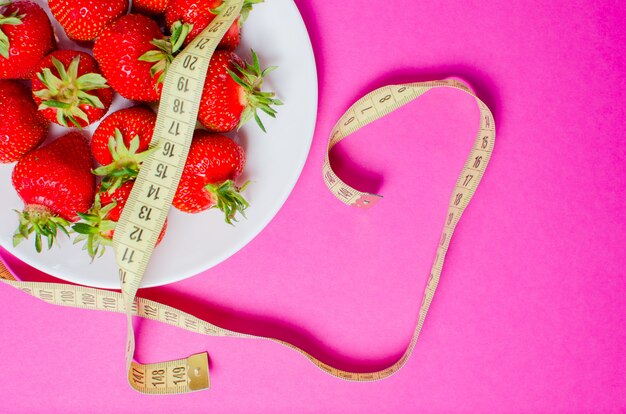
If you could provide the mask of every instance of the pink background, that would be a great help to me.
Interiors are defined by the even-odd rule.
[[[297,1],[310,32],[317,58],[320,83],[319,119],[310,157],[296,188],[280,213],[254,241],[226,262],[198,276],[175,284],[142,292],[146,297],[161,300],[228,327],[291,341],[328,363],[350,371],[380,369],[397,360],[408,343],[454,180],[473,141],[478,113],[470,97],[454,91],[436,91],[363,131],[340,146],[334,154],[341,176],[357,187],[385,194],[385,199],[369,212],[348,208],[334,199],[322,183],[320,170],[329,130],[344,110],[361,95],[386,83],[435,79],[455,75],[467,80],[495,113],[498,138],[490,167],[453,240],[439,288],[415,352],[401,372],[377,383],[349,383],[324,374],[298,354],[269,341],[203,337],[147,320],[138,324],[138,359],[145,362],[177,358],[207,350],[210,354],[212,390],[188,395],[152,397],[136,394],[126,384],[123,357],[125,319],[120,315],[53,307],[7,287],[0,287],[0,412],[207,412],[211,413],[460,412],[626,412],[625,167],[625,97],[626,10],[620,1],[445,2],[398,0],[385,4],[363,1]],[[43,276],[12,260],[27,280],[41,280]]]

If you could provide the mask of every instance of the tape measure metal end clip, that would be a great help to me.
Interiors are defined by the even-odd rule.
[[[194,354],[187,358],[188,385],[190,390],[195,391],[210,388],[208,361],[208,355],[205,351],[204,353]]]
[[[368,209],[372,207],[377,203],[383,198],[381,195],[371,194],[370,192],[365,194],[361,195],[358,199],[354,201],[353,206],[362,209]]]

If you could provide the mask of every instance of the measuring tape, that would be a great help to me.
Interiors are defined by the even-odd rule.
[[[338,378],[355,381],[373,381],[385,378],[397,372],[407,361],[414,349],[436,289],[452,235],[461,216],[475,192],[491,156],[495,140],[495,124],[489,108],[461,81],[447,80],[386,86],[368,94],[353,104],[339,120],[332,130],[323,166],[323,178],[330,191],[345,204],[360,208],[370,208],[383,197],[359,191],[345,184],[333,171],[328,157],[332,148],[344,138],[370,123],[381,118],[435,88],[453,88],[474,96],[480,111],[480,125],[475,143],[456,183],[449,205],[434,261],[419,310],[417,325],[409,345],[399,360],[383,370],[367,373],[348,372],[325,364],[303,350],[282,340],[227,330],[175,308],[136,296],[144,273],[169,209],[183,169],[196,122],[201,93],[211,57],[218,43],[240,12],[244,0],[229,0],[225,8],[213,21],[170,65],[165,81],[154,134],[151,145],[159,147],[143,165],[117,226],[113,240],[120,276],[121,292],[63,284],[18,281],[0,258],[0,280],[46,302],[57,305],[122,313],[127,314],[126,364],[129,384],[137,391],[148,394],[176,394],[210,388],[207,353],[195,354],[185,359],[151,364],[140,364],[133,360],[135,345],[132,317],[136,315],[209,336],[270,339],[301,353],[322,370]]]
[[[207,27],[169,66],[165,79],[154,132],[150,146],[159,148],[143,164],[116,227],[113,240],[120,277],[122,297],[127,320],[126,366],[130,385],[141,393],[179,393],[209,388],[208,358],[206,353],[193,355],[186,359],[154,364],[139,364],[133,361],[135,342],[132,321],[132,307],[150,258],[166,219],[183,171],[196,123],[204,83],[211,58],[218,44],[240,13],[244,0],[227,1],[224,8]]]

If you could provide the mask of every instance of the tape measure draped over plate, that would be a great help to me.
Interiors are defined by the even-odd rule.
[[[136,296],[145,269],[167,214],[181,175],[193,133],[203,84],[211,56],[220,40],[241,10],[243,0],[232,0],[207,28],[171,64],[165,81],[152,145],[159,148],[143,165],[115,232],[114,244],[120,269],[121,293],[112,291],[65,284],[23,282],[17,281],[0,259],[0,280],[48,303],[64,306],[126,313],[128,325],[126,359],[129,383],[137,391],[149,394],[174,394],[209,388],[207,353],[197,354],[180,360],[151,364],[140,364],[133,361],[135,345],[132,315],[156,320],[205,335],[271,339],[301,353],[322,370],[339,378],[356,381],[372,381],[385,378],[397,372],[407,361],[414,348],[436,289],[452,234],[462,214],[475,192],[491,156],[495,139],[495,124],[489,108],[473,94],[464,83],[454,80],[447,80],[386,86],[369,93],[349,108],[332,130],[323,168],[324,181],[336,197],[344,203],[360,208],[369,208],[382,198],[378,195],[361,192],[345,184],[332,170],[328,155],[333,146],[355,131],[412,101],[431,89],[444,87],[457,89],[474,96],[480,110],[480,126],[474,146],[456,183],[449,205],[434,262],[420,306],[417,325],[409,345],[399,360],[383,370],[367,373],[347,372],[325,364],[292,344],[273,338],[256,336],[225,329],[175,308]]]
[[[211,58],[221,39],[239,15],[243,5],[243,0],[227,1],[225,7],[199,36],[170,64],[165,79],[154,132],[150,146],[158,148],[143,164],[117,225],[113,240],[119,272],[123,302],[127,317],[127,331],[126,365],[131,386],[142,393],[181,393],[209,387],[207,353],[194,355],[186,359],[162,363],[144,365],[133,362],[135,343],[132,321],[132,307],[151,255],[167,216],[184,167],[196,123],[204,83]]]

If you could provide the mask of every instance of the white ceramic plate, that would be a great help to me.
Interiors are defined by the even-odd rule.
[[[251,241],[274,217],[286,200],[300,175],[311,146],[317,111],[317,77],[314,56],[306,28],[295,4],[290,0],[267,0],[255,7],[243,29],[242,42],[237,52],[246,59],[250,56],[250,47],[255,50],[264,66],[279,66],[278,70],[271,74],[264,86],[269,90],[274,90],[285,105],[278,108],[279,112],[277,119],[262,117],[268,133],[264,135],[253,122],[241,129],[236,138],[244,146],[248,159],[241,182],[249,179],[253,181],[244,192],[251,205],[246,212],[247,219],[241,218],[234,228],[224,223],[222,212],[211,210],[195,215],[184,214],[173,208],[170,212],[167,233],[162,243],[156,248],[143,281],[143,287],[163,285],[195,275],[225,260]],[[17,215],[13,210],[21,210],[24,206],[10,183],[13,165],[0,164],[0,245],[25,262],[53,276],[80,284],[106,288],[120,288],[113,250],[109,248],[104,256],[91,263],[88,255],[64,236],[59,237],[60,245],[39,254],[35,252],[33,240],[26,240],[15,249],[12,245],[12,235],[17,225]],[[82,49],[63,39],[64,33],[56,26],[61,48]],[[112,111],[133,104],[117,95]],[[51,140],[57,137],[67,130],[60,127],[52,129]],[[87,131],[91,134],[95,128],[91,126]]]

